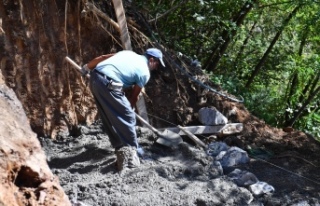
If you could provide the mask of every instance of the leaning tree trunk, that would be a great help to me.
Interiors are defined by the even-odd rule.
[[[276,34],[269,46],[266,52],[265,52],[263,56],[255,67],[250,76],[246,84],[246,88],[249,88],[254,79],[257,75],[260,70],[263,66],[268,57],[272,50],[274,46],[278,40],[281,34],[284,29],[288,24],[290,20],[294,17],[297,12],[302,6],[303,5],[298,5],[289,15],[284,21],[283,25]]]
[[[224,30],[221,36],[224,40],[224,42],[221,46],[218,42],[212,50],[210,57],[206,62],[204,66],[206,70],[210,71],[214,71],[218,65],[218,64],[221,59],[223,54],[227,49],[232,39],[235,35],[236,33],[236,29],[232,30],[231,35],[229,30]],[[248,13],[250,12],[253,6],[256,1],[252,1],[254,2],[246,2],[237,15],[236,14],[232,21],[234,21],[238,28],[243,22]]]
[[[291,106],[291,101],[290,101],[294,94],[295,94],[297,87],[298,89],[298,84],[299,80],[298,77],[298,73],[299,72],[295,71],[292,76],[290,81],[289,82],[287,87],[289,91],[288,90],[288,94],[286,96],[286,100],[288,107],[289,107],[291,108],[292,104]],[[285,122],[288,122],[290,118],[290,114],[291,113],[287,112],[285,114]]]
[[[307,106],[315,99],[318,99],[319,98],[320,90],[320,86],[316,88],[309,96],[305,101],[301,107],[297,112],[295,112],[293,117],[286,123],[286,125],[291,126],[293,126],[298,119],[299,118],[300,118],[304,110],[306,110]]]
[[[291,81],[288,82],[288,84],[287,88],[289,92],[288,93],[286,96],[286,101],[289,108],[293,107],[291,104],[291,100],[292,98],[298,90],[299,80],[298,71],[294,71],[293,75],[292,73]],[[306,44],[308,35],[310,30],[308,29],[310,28],[306,28],[303,33],[299,48],[298,53],[299,56],[302,56],[303,50]],[[285,114],[285,125],[290,126],[292,126],[290,122],[291,121],[290,114],[291,113],[287,112]],[[305,94],[306,91],[301,94],[304,94],[300,96],[300,102],[303,101]],[[307,85],[305,89],[309,86]]]
[[[239,50],[237,53],[237,55],[234,62],[238,62],[243,56],[244,50],[246,47],[250,39],[253,35],[254,29],[255,29],[258,22],[256,21],[255,21],[248,33]],[[237,66],[237,64],[234,65]],[[240,74],[239,76],[241,76]]]

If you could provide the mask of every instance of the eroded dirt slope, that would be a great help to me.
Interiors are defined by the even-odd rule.
[[[59,183],[57,176],[53,175],[46,161],[46,156],[35,133],[31,129],[27,118],[21,104],[15,95],[13,91],[0,82],[0,114],[1,118],[0,123],[0,192],[0,205],[10,206],[39,205],[49,206],[56,205],[72,205]]]

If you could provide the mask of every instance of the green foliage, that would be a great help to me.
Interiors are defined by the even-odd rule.
[[[245,0],[233,1],[205,0],[189,0],[181,1],[163,0],[159,1],[143,0],[136,0],[135,3],[139,9],[148,11],[148,19],[158,18],[152,23],[157,38],[162,43],[173,50],[178,51],[188,56],[197,57],[203,64],[206,59],[211,58],[213,48],[220,48],[229,36],[231,39],[226,51],[220,56],[218,67],[208,74],[213,82],[219,84],[230,93],[244,97],[246,107],[255,115],[263,119],[269,124],[280,127],[284,126],[296,113],[302,104],[306,102],[312,91],[309,83],[316,81],[315,76],[319,71],[320,31],[320,5],[317,1],[307,0],[288,1],[280,0],[271,0],[249,1]],[[313,98],[308,104],[306,108],[295,122],[294,127],[308,132],[319,138],[319,110],[315,109],[319,104],[319,94]],[[271,42],[280,30],[281,35],[266,58],[260,70],[254,77],[253,82],[249,88],[245,88],[245,84],[256,66],[261,60],[269,47]],[[234,23],[234,19],[248,2],[253,2],[253,8],[245,18],[244,22],[238,26]],[[288,24],[284,25],[284,21],[297,5],[302,5],[300,9],[290,20]],[[319,81],[314,87],[316,88],[320,86]],[[160,16],[168,11],[168,15]],[[313,112],[307,111],[314,107]],[[293,86],[294,76],[296,81]]]
[[[236,25],[231,20],[233,14],[237,12],[240,8],[244,4],[245,0],[235,1],[225,1],[203,0],[187,0],[176,9],[171,11],[169,15],[159,19],[156,23],[157,32],[159,32],[161,37],[161,41],[165,42],[167,46],[177,51],[179,51],[189,56],[197,56],[200,60],[211,52],[207,50],[215,43],[221,43],[225,40],[220,36],[223,30],[227,29],[231,31],[237,29]],[[149,14],[154,18],[167,11],[180,3],[182,1],[173,1],[169,0],[159,1],[161,4],[150,3],[156,1],[144,1],[138,0],[136,4],[141,8],[148,7]]]
[[[299,128],[297,129],[300,129],[308,133],[313,135],[314,136],[316,140],[320,141],[320,126],[319,128],[320,122],[320,115],[315,113],[312,114],[303,118],[299,119]]]

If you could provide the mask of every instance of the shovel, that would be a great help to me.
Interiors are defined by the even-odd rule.
[[[144,124],[155,133],[158,137],[159,138],[155,141],[158,143],[165,146],[172,147],[178,146],[179,144],[183,142],[183,141],[182,137],[178,134],[169,130],[166,129],[162,132],[161,132],[152,126],[145,120],[139,115],[136,112],[136,117]]]
[[[144,124],[155,133],[158,135],[158,140],[157,138],[156,142],[165,146],[172,147],[176,146],[183,142],[183,141],[180,135],[171,131],[166,129],[161,133],[156,129],[152,126],[145,120],[139,115],[136,112],[136,117]],[[81,69],[81,67],[77,64],[71,59],[67,56],[66,55],[65,60],[73,66],[79,73]],[[89,75],[86,76],[89,77]]]

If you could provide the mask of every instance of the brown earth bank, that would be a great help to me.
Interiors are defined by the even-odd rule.
[[[0,117],[1,115],[0,127],[0,206],[7,206],[42,205],[48,206],[57,205],[71,205],[69,200],[59,182],[57,176],[53,175],[46,161],[46,156],[35,133],[31,129],[27,118],[21,104],[12,90],[0,82]]]

